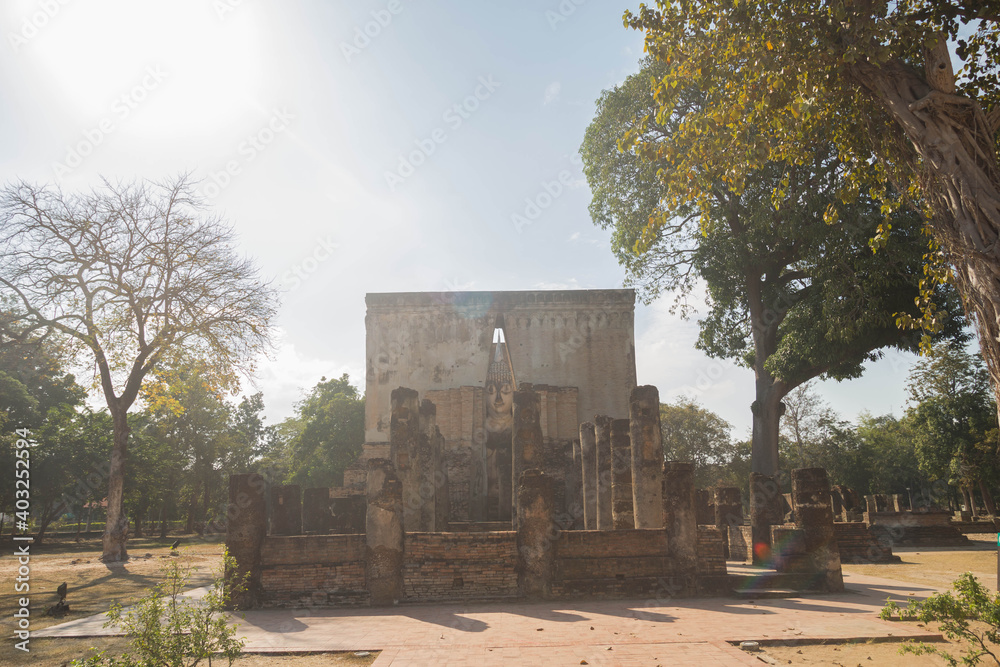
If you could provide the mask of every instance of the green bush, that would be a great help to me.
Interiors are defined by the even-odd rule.
[[[960,658],[963,665],[978,665],[983,657],[990,656],[999,665],[1000,660],[993,650],[1000,642],[1000,595],[992,595],[971,573],[965,572],[953,584],[957,597],[952,596],[951,592],[933,595],[922,601],[909,599],[906,607],[900,607],[889,598],[880,613],[882,620],[891,620],[897,616],[901,620],[918,620],[925,623],[938,622],[940,629],[949,639],[964,639],[974,646],[969,652]],[[900,653],[927,654],[936,654],[948,661],[950,665],[958,665],[960,661],[940,648],[920,642],[909,642],[900,649]]]
[[[130,639],[131,652],[117,658],[99,654],[71,663],[72,667],[194,667],[206,659],[210,667],[214,656],[225,657],[230,665],[241,654],[244,640],[236,638],[237,624],[228,624],[224,609],[233,594],[245,588],[245,579],[230,587],[224,586],[224,575],[227,568],[235,570],[235,560],[225,551],[222,565],[215,575],[213,583],[202,599],[197,601],[181,596],[194,569],[179,559],[170,559],[163,567],[165,579],[134,605],[126,609],[117,601],[111,607],[105,627],[117,627]]]

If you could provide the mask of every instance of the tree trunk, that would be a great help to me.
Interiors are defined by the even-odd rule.
[[[82,520],[81,522],[82,517],[83,507],[81,503],[76,514],[77,524],[77,528],[75,537],[75,541],[79,542],[81,538]]]
[[[966,493],[969,500],[969,510],[973,517],[978,516],[979,512],[975,501],[974,494],[974,488],[970,485],[966,485]]]
[[[166,497],[161,504],[161,508],[159,516],[159,521],[160,525],[159,536],[160,539],[165,539],[167,535],[166,513],[167,501]]]
[[[196,475],[188,506],[188,513],[185,533],[193,533],[195,530],[195,524],[198,507],[198,500],[200,493],[200,485],[201,481],[200,476]]]
[[[124,511],[124,484],[129,428],[127,421],[127,412],[115,406],[109,406],[113,420],[113,443],[108,480],[107,515],[103,539],[102,561],[107,562],[115,562],[127,560],[126,544],[128,532],[128,519]]]
[[[996,517],[996,509],[992,495],[982,479],[980,479],[978,483],[983,500],[984,505],[990,517]]]
[[[209,520],[211,490],[212,486],[209,476],[211,472],[211,467],[206,465],[205,480],[203,484],[203,488],[202,521],[198,531],[198,535],[203,535],[205,531],[205,526]]]
[[[45,503],[40,517],[38,530],[33,541],[36,546],[42,544],[47,528],[51,522],[56,513],[57,505],[54,503]]]
[[[779,457],[778,450],[780,421],[785,409],[782,399],[785,394],[779,384],[769,377],[757,381],[756,399],[752,407],[753,415],[752,438],[752,453],[751,470],[774,477],[779,467]]]
[[[136,512],[136,515],[133,520],[135,526],[134,537],[142,537],[142,512]]]
[[[89,534],[91,526],[92,518],[93,507],[94,501],[90,500],[88,504],[87,517],[87,521],[85,533]]]
[[[945,92],[951,86],[938,84],[936,91],[913,69],[899,62],[877,66],[864,62],[855,66],[853,77],[887,107],[920,157],[922,188],[934,211],[930,226],[935,239],[942,246],[955,269],[956,286],[976,325],[982,355],[986,363],[1000,410],[1000,171],[994,139],[995,128],[975,101]]]

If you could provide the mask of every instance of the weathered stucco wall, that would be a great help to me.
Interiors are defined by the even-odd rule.
[[[508,348],[517,382],[579,388],[575,418],[576,424],[600,414],[624,417],[628,414],[628,396],[636,384],[634,341],[634,290],[598,290],[498,292],[393,293],[368,294],[366,298],[366,443],[385,442],[389,437],[390,392],[400,386],[416,389],[423,397],[427,391],[484,385],[498,315],[502,315]]]

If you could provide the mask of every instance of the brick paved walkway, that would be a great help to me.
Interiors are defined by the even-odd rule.
[[[738,665],[761,664],[729,643],[750,640],[793,642],[901,637],[935,637],[918,628],[881,621],[876,616],[886,597],[927,596],[932,589],[884,579],[847,575],[848,592],[836,595],[750,601],[725,598],[554,602],[511,602],[398,606],[384,609],[261,610],[248,612],[239,632],[247,637],[248,652],[382,650],[375,664],[379,667],[526,665]],[[84,636],[108,633],[100,628],[101,616],[46,628],[35,636]]]

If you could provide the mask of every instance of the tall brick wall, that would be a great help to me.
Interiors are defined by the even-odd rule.
[[[516,566],[516,533],[512,531],[441,533],[406,533],[404,543],[403,588],[405,597],[411,600],[436,601],[483,598],[516,597],[518,584]]]
[[[350,535],[270,536],[264,539],[261,555],[261,601],[264,606],[334,606],[368,604],[365,575],[365,535]]]

